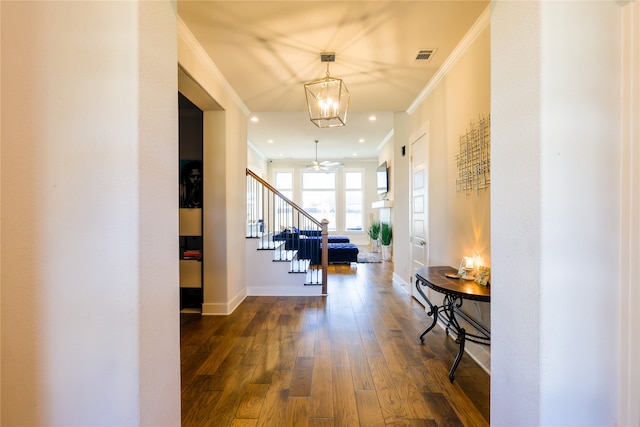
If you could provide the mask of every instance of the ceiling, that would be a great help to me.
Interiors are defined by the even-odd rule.
[[[393,113],[407,110],[420,94],[472,25],[488,5],[488,1],[241,1],[196,1],[178,0],[178,13],[228,82],[257,121],[248,123],[249,142],[268,159],[313,159],[315,155],[314,139],[319,139],[318,160],[377,159],[377,148],[393,134]],[[351,94],[346,127],[320,129],[310,122],[306,110],[303,84],[325,76],[326,64],[320,61],[320,52],[335,52],[335,62],[330,64],[331,77],[343,78]],[[416,60],[417,53],[424,49],[435,50],[428,60]],[[375,122],[369,119],[374,114]]]

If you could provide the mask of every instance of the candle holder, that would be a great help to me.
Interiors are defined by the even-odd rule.
[[[463,257],[459,266],[458,275],[461,279],[466,280],[475,280],[475,276],[474,259],[473,257]]]

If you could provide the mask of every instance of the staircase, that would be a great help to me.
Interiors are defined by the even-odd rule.
[[[249,169],[246,169],[247,185],[247,228],[246,235],[247,295],[292,296],[327,295],[327,234],[327,221],[318,221]]]

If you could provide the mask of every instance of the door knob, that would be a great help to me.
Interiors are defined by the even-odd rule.
[[[425,246],[426,244],[427,243],[423,240],[421,240],[419,244],[422,246]]]

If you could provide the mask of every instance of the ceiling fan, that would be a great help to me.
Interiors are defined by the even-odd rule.
[[[317,153],[319,140],[315,139],[315,161],[311,164],[307,165],[307,169],[312,169],[317,171],[322,170],[328,170],[342,167],[344,165],[339,162],[335,162],[327,161],[319,162]]]

